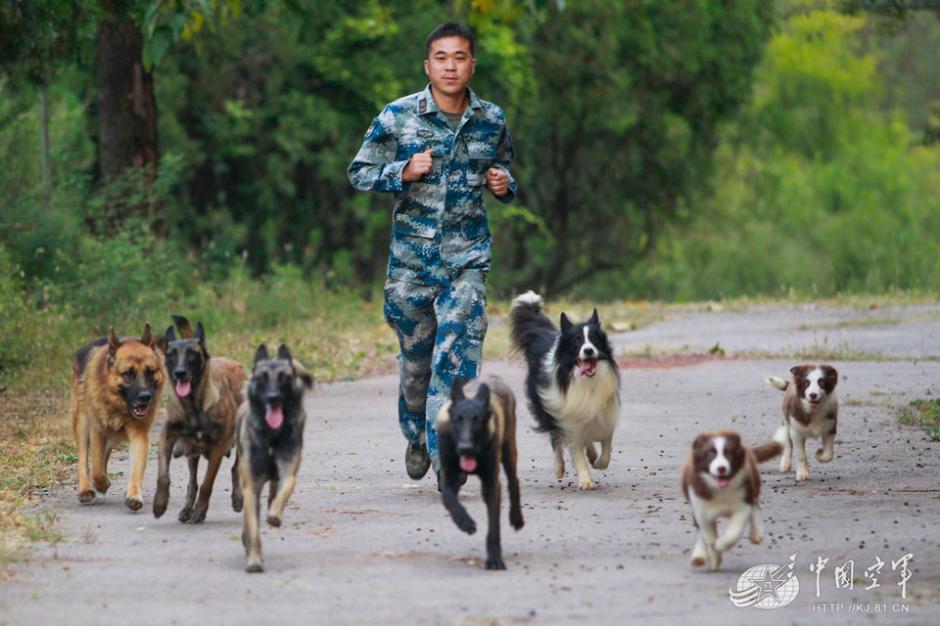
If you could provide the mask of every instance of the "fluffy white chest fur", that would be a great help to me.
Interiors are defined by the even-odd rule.
[[[555,374],[554,358],[557,345],[548,352],[543,363],[543,368],[550,381],[549,385],[539,389],[539,395],[545,410],[554,417],[570,442],[577,443],[603,440],[611,436],[618,422],[620,405],[617,372],[605,361],[599,362],[594,376],[579,376],[575,374],[570,383],[566,392],[559,387]]]

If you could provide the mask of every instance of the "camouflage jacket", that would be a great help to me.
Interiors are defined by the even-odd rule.
[[[469,89],[469,105],[455,132],[433,100],[430,85],[422,91],[402,98],[386,106],[366,131],[363,144],[348,169],[349,181],[358,190],[394,193],[395,201],[388,277],[421,284],[445,284],[467,269],[488,271],[491,260],[491,240],[483,199],[486,169],[496,166],[510,174],[509,191],[499,201],[509,202],[515,197],[516,183],[509,170],[513,147],[502,110],[494,104],[481,100]],[[411,155],[433,148],[433,169],[417,182],[402,182],[402,173]]]

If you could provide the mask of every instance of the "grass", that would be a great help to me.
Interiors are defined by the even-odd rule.
[[[911,401],[906,407],[902,407],[898,416],[900,423],[910,426],[918,426],[924,429],[930,439],[936,442],[940,442],[940,398],[935,399],[922,399]]]

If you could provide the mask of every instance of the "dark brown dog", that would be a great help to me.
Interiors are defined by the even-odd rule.
[[[441,483],[442,501],[458,528],[469,534],[475,533],[476,525],[457,497],[461,474],[476,474],[480,477],[483,497],[487,505],[488,523],[486,569],[505,570],[505,565],[502,559],[500,532],[500,509],[501,487],[499,477],[500,463],[505,471],[510,499],[509,520],[514,529],[519,530],[524,524],[521,508],[517,463],[515,399],[511,391],[500,378],[490,377],[483,381],[475,380],[464,386],[458,379],[451,388],[451,400],[440,409],[436,424],[438,433],[441,463]]]
[[[134,512],[143,506],[141,485],[146,465],[149,446],[149,430],[155,418],[157,406],[164,381],[162,357],[156,349],[149,322],[140,338],[118,338],[111,327],[109,335],[79,349],[73,358],[70,412],[78,453],[78,498],[81,503],[91,503],[95,498],[95,491],[106,493],[110,485],[107,468],[110,453],[117,443],[129,440],[133,459],[132,469],[125,497],[125,505]],[[91,482],[89,478],[89,447],[91,460]]]
[[[303,434],[306,417],[303,402],[305,392],[312,387],[313,380],[309,373],[292,357],[287,347],[281,344],[275,357],[270,359],[266,345],[261,345],[256,352],[252,374],[248,387],[247,400],[239,407],[237,431],[237,467],[244,499],[244,524],[242,539],[247,555],[247,572],[263,572],[259,522],[261,492],[266,482],[270,482],[267,521],[273,527],[280,527],[284,509],[293,491],[302,454]]]
[[[200,523],[205,520],[215,479],[223,457],[229,455],[234,442],[236,410],[243,400],[243,388],[248,376],[242,364],[225,358],[211,358],[206,347],[205,331],[200,321],[194,333],[188,320],[181,316],[173,316],[180,334],[178,340],[172,326],[165,332],[166,370],[174,386],[167,403],[167,419],[161,432],[159,448],[159,473],[153,507],[154,516],[160,518],[166,510],[169,497],[169,464],[175,448],[177,455],[186,454],[189,466],[189,480],[186,502],[177,519],[184,523]],[[241,511],[242,501],[235,460],[232,469],[232,506],[235,511]],[[209,461],[197,499],[197,472],[200,455]]]

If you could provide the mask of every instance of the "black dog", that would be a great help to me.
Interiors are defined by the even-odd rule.
[[[457,499],[461,474],[477,474],[480,478],[488,515],[487,554],[486,569],[505,569],[501,549],[499,520],[501,489],[499,477],[499,466],[501,461],[506,474],[510,499],[509,520],[514,529],[519,530],[524,524],[521,508],[517,463],[515,398],[510,390],[500,378],[491,377],[482,382],[478,380],[469,382],[465,388],[458,379],[451,388],[451,400],[442,407],[437,419],[441,466],[442,501],[457,526],[470,535],[476,531],[476,524]],[[465,392],[473,394],[476,387],[474,398],[465,396]]]
[[[247,572],[263,572],[259,524],[261,491],[265,482],[270,482],[267,521],[273,527],[280,527],[284,508],[294,488],[302,452],[303,432],[306,416],[303,405],[304,394],[313,384],[312,377],[291,355],[287,347],[281,344],[275,358],[270,358],[266,347],[263,343],[255,353],[253,370],[248,387],[247,399],[238,409],[237,456],[238,470],[244,501],[244,525],[242,541],[247,553]]]

